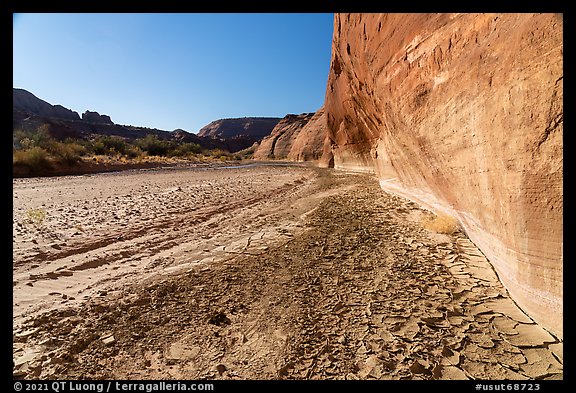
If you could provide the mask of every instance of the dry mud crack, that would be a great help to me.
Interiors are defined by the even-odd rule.
[[[173,171],[160,178],[151,173],[139,179],[109,177],[124,181],[125,188],[147,186],[123,198],[123,204],[112,204],[120,196],[111,191],[89,207],[94,224],[77,249],[69,232],[56,232],[51,235],[22,224],[15,233],[14,328],[13,345],[14,375],[29,378],[54,379],[519,379],[561,379],[563,374],[562,343],[528,318],[508,296],[485,257],[461,232],[450,236],[423,229],[420,222],[427,213],[409,201],[383,192],[371,176],[308,168],[262,167],[213,172],[203,177]],[[80,197],[48,206],[48,216],[59,210],[78,212],[90,198]],[[139,221],[117,226],[106,224],[123,211],[110,206],[142,211]],[[22,181],[13,192],[31,206],[34,199],[18,189],[32,184]],[[94,276],[92,288],[82,287],[86,272]],[[45,290],[59,293],[58,301],[46,300]],[[62,246],[54,249],[51,237],[60,236]],[[70,302],[70,288],[82,295]],[[30,235],[38,239],[33,247],[28,242]],[[23,217],[15,213],[15,223],[23,223]],[[98,227],[98,218],[107,225]]]

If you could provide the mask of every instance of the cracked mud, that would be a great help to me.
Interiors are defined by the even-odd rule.
[[[463,233],[439,234],[423,228],[421,222],[430,213],[405,199],[383,192],[372,176],[306,167],[264,166],[204,171],[167,170],[45,179],[14,180],[13,374],[17,377],[48,379],[555,379],[563,378],[563,343],[531,320],[511,300],[485,257]],[[47,215],[42,225],[27,222],[26,211],[43,207]]]

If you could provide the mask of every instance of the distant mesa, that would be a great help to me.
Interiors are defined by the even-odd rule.
[[[220,119],[212,122],[200,129],[198,133],[199,137],[218,141],[224,144],[225,149],[231,152],[236,152],[250,147],[254,144],[270,134],[276,125],[280,122],[281,118],[271,117],[244,117],[242,118],[232,118]]]
[[[273,117],[246,117],[242,118],[230,118],[217,120],[210,123],[198,131],[198,136],[203,137],[209,137],[214,139],[235,138],[249,138],[260,139],[270,134],[273,129],[282,118]]]
[[[102,124],[114,124],[109,116],[105,115],[100,115],[98,112],[86,111],[82,114],[82,120],[86,121],[86,122]]]

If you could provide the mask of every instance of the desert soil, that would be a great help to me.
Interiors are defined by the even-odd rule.
[[[441,234],[422,228],[421,221],[430,214],[408,200],[383,192],[373,176],[302,166],[251,166],[234,168],[145,170],[78,176],[19,179],[13,180],[13,376],[34,379],[561,379],[563,375],[563,343],[532,321],[511,300],[485,257],[463,233]]]

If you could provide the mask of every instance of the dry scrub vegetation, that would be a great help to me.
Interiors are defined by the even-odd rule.
[[[196,143],[182,142],[160,139],[157,135],[149,134],[144,137],[132,140],[116,136],[95,135],[88,139],[68,138],[59,140],[50,135],[48,127],[42,126],[35,130],[13,130],[13,174],[24,173],[30,175],[41,175],[52,169],[59,167],[72,167],[77,166],[84,162],[89,162],[98,164],[102,162],[137,163],[144,161],[162,161],[168,159],[177,159],[198,162],[203,162],[240,160],[245,157],[239,153],[235,154],[219,149],[206,149]]]
[[[424,228],[438,233],[447,234],[453,234],[459,230],[459,226],[458,222],[454,217],[444,214],[438,215],[430,215],[424,218],[421,223]]]

